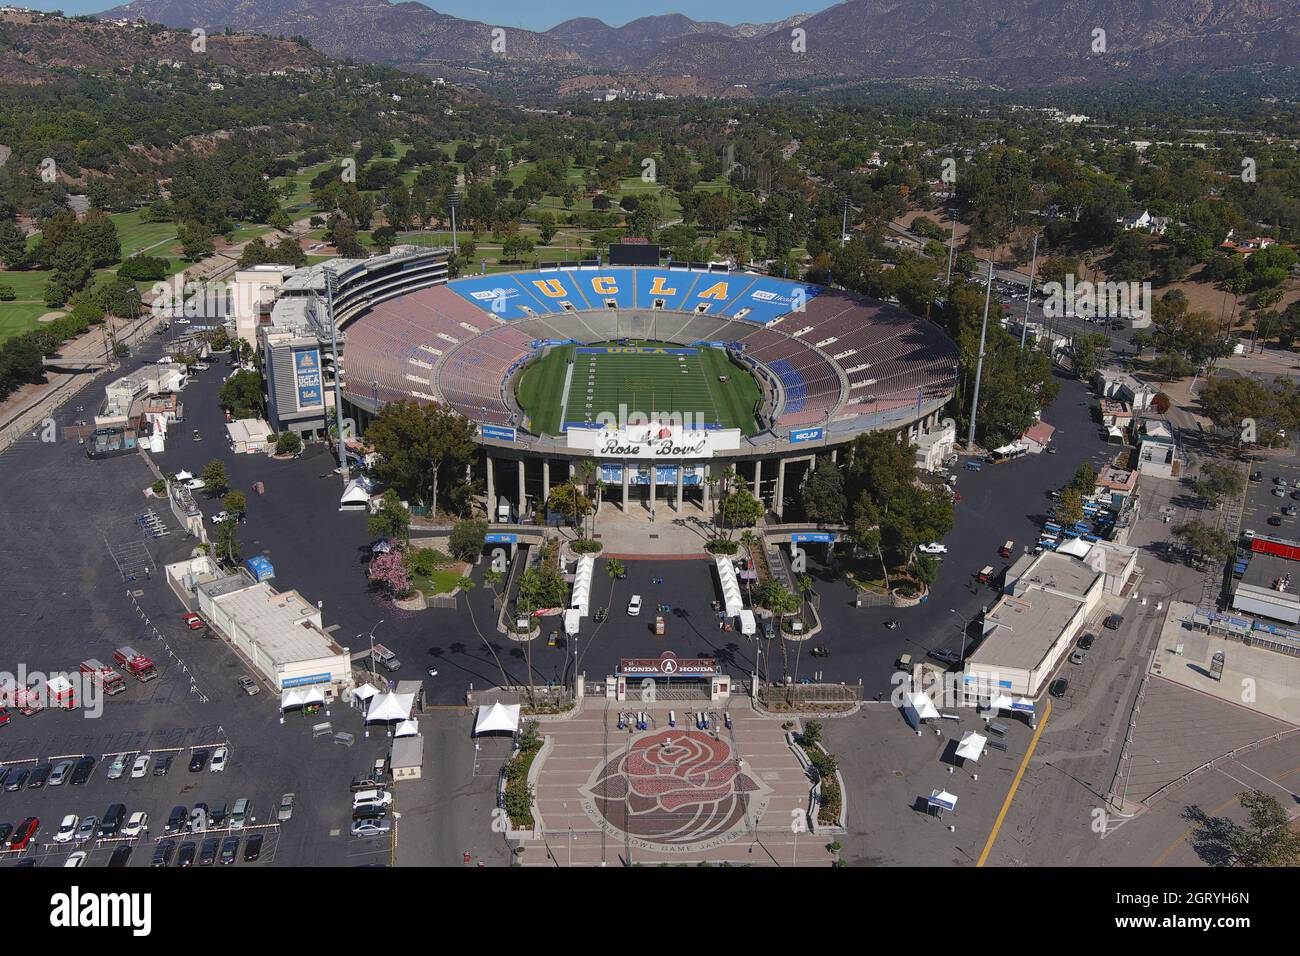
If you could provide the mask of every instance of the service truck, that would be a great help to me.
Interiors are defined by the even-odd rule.
[[[125,669],[127,673],[141,682],[147,682],[157,677],[158,675],[154,662],[146,656],[141,654],[129,646],[118,647],[114,653],[114,659],[117,664]]]
[[[126,684],[124,678],[116,671],[94,658],[83,661],[79,666],[80,673],[99,687],[106,696],[112,696],[126,690]]]

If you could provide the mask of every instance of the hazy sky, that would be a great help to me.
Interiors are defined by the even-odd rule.
[[[596,17],[615,27],[643,16],[669,13],[681,13],[697,20],[708,20],[728,23],[776,21],[800,12],[815,12],[830,5],[830,0],[561,0],[557,3],[541,5],[531,0],[433,0],[425,4],[441,12],[464,18],[537,30],[545,30],[567,19],[580,16]],[[60,10],[68,14],[97,13],[117,5],[113,0],[11,0],[17,5],[46,10]]]

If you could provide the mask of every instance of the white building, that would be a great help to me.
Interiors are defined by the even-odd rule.
[[[1128,404],[1134,412],[1148,409],[1158,392],[1154,387],[1137,379],[1129,373],[1113,368],[1103,368],[1096,371],[1093,377],[1093,385],[1100,397],[1119,400]]]
[[[955,424],[946,427],[934,429],[917,436],[913,439],[916,458],[916,466],[923,470],[932,472],[942,467],[944,461],[952,454],[955,447],[956,437]]]

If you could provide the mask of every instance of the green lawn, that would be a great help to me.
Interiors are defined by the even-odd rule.
[[[0,344],[12,337],[39,327],[38,317],[50,311],[43,303],[0,302]]]
[[[554,349],[526,369],[519,382],[516,394],[522,408],[531,416],[532,431],[558,435],[566,422],[594,421],[603,414],[638,413],[677,413],[704,424],[740,429],[748,435],[756,431],[754,409],[759,397],[758,385],[746,371],[733,364],[723,350],[704,348],[685,354],[633,353],[579,354],[573,345]],[[564,387],[565,376],[571,366],[573,373],[566,393]]]
[[[411,582],[413,587],[428,595],[448,593],[455,589],[460,583],[461,577],[454,566],[446,569],[435,569],[432,574],[427,577],[422,575],[412,575]]]

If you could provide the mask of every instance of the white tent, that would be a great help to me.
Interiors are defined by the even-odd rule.
[[[1078,537],[1069,540],[1056,548],[1057,554],[1064,554],[1075,557],[1083,558],[1093,549],[1093,544]]]
[[[176,473],[175,478],[176,481],[187,481],[193,478],[193,474],[184,469]]]
[[[965,760],[978,761],[983,752],[987,738],[973,731],[967,731],[961,739],[956,751],[956,755]]]
[[[376,687],[368,683],[362,683],[355,688],[353,692],[354,698],[363,701],[368,700],[381,692]]]
[[[589,612],[590,597],[594,567],[594,557],[590,555],[583,555],[579,559],[575,572],[570,608],[578,611],[579,615],[586,616]]]
[[[922,721],[940,719],[940,714],[929,696],[924,691],[916,691],[903,694],[903,705],[904,715],[914,729],[918,728]]]
[[[282,691],[281,709],[284,710],[294,707],[302,706],[304,702],[302,689],[290,688]]]
[[[394,692],[376,696],[371,702],[366,715],[366,722],[402,720],[409,718],[414,702],[415,695],[411,693],[398,693]]]
[[[475,734],[494,732],[514,732],[519,725],[520,704],[504,705],[498,701],[490,705],[484,705],[479,707],[474,730]]]
[[[722,593],[726,617],[736,617],[743,608],[743,602],[734,564],[729,557],[722,555],[715,555],[715,561]]]
[[[346,487],[340,499],[339,510],[365,510],[369,504],[369,493],[354,479]]]
[[[928,805],[936,809],[954,811],[958,798],[957,796],[942,790],[933,790],[927,801]]]
[[[406,719],[397,724],[394,731],[394,737],[398,737],[415,736],[419,734],[417,721],[413,719]]]

